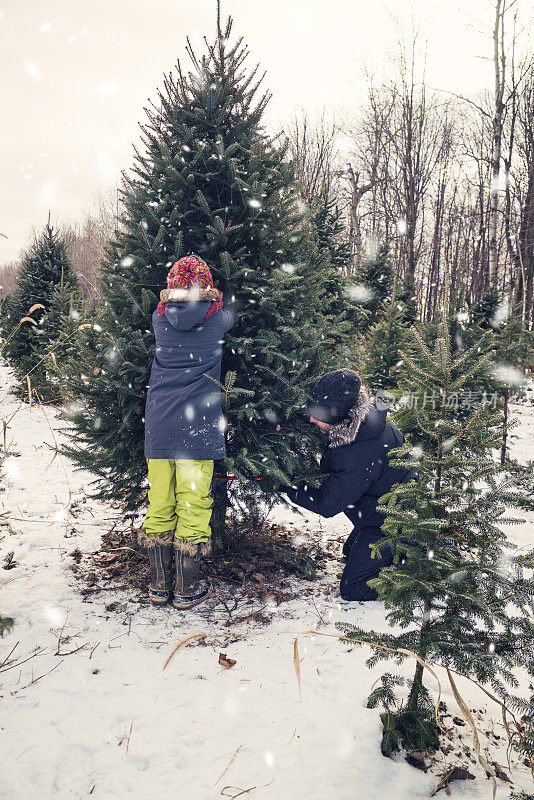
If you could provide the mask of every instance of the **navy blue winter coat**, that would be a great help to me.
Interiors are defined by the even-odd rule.
[[[292,502],[325,517],[331,517],[343,511],[356,528],[381,527],[385,516],[377,510],[378,499],[390,490],[395,484],[417,478],[414,470],[396,469],[388,465],[388,450],[401,446],[405,438],[395,425],[386,421],[387,412],[372,405],[361,423],[354,439],[336,447],[329,447],[320,464],[320,471],[329,474],[316,490],[305,486],[285,491]]]
[[[196,301],[166,302],[165,317],[154,311],[152,320],[156,341],[156,351],[152,365],[145,410],[145,433],[144,452],[146,458],[205,460],[224,459],[226,455],[224,432],[225,428],[220,389],[207,375],[220,382],[223,336],[234,325],[235,317],[234,312],[224,307],[199,324],[211,306],[208,300]]]

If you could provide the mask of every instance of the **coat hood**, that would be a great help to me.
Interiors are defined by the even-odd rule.
[[[387,411],[375,408],[374,400],[367,389],[362,386],[358,396],[358,403],[351,408],[347,417],[338,424],[331,427],[329,433],[329,449],[353,443],[357,437],[361,440],[377,438],[382,435],[386,424]]]
[[[206,315],[211,305],[211,301],[203,300],[205,301],[193,302],[188,301],[178,302],[170,301],[166,303],[165,312],[165,317],[172,326],[179,330],[186,331],[190,330],[202,320]]]

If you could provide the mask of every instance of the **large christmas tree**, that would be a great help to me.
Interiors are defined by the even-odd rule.
[[[342,281],[308,215],[300,210],[294,173],[285,143],[272,140],[261,125],[268,94],[258,95],[260,80],[245,68],[247,50],[241,39],[230,44],[231,19],[200,59],[187,44],[193,69],[186,75],[179,62],[175,73],[166,76],[156,104],[146,111],[149,123],[142,126],[145,153],[137,152],[132,174],[125,175],[122,189],[123,223],[110,245],[101,269],[102,310],[92,329],[81,332],[77,356],[69,361],[70,378],[82,404],[73,416],[72,445],[64,451],[82,467],[95,474],[96,497],[119,499],[126,510],[137,511],[145,500],[146,465],[143,453],[143,418],[147,384],[155,345],[150,319],[171,264],[182,255],[195,252],[207,261],[225,300],[236,305],[237,324],[225,338],[222,375],[229,458],[215,464],[213,530],[220,544],[230,492],[259,492],[258,476],[266,479],[261,488],[274,489],[314,471],[318,437],[302,413],[307,390],[323,368],[344,326],[344,304],[335,309],[333,302],[343,293]]]
[[[403,631],[387,635],[345,625],[340,626],[349,637],[360,637],[391,648],[409,650],[424,659],[432,659],[490,686],[503,697],[507,696],[506,682],[515,686],[514,667],[534,665],[533,591],[531,582],[519,576],[501,525],[506,522],[506,508],[531,508],[531,494],[522,490],[524,471],[507,462],[504,466],[496,462],[494,449],[502,439],[502,413],[485,394],[471,390],[495,356],[482,338],[469,349],[457,352],[450,336],[451,321],[446,307],[438,327],[424,336],[414,327],[411,347],[402,354],[407,368],[402,384],[407,403],[398,416],[401,429],[408,434],[407,443],[390,459],[393,465],[413,466],[416,457],[419,481],[398,485],[380,501],[386,516],[383,526],[384,538],[374,546],[378,552],[390,546],[395,563],[370,582],[386,605],[388,621]],[[433,706],[423,682],[424,666],[418,662],[411,682],[387,672],[369,700],[371,705],[384,704],[382,751],[387,755],[400,746],[419,750],[437,746],[437,729],[433,719]],[[406,659],[404,654],[378,649],[368,664],[387,658]],[[395,695],[395,686],[406,684],[407,694],[402,704]],[[520,562],[532,568],[534,558],[522,556]]]
[[[5,305],[2,316],[2,332],[6,341],[3,352],[11,364],[20,383],[20,390],[23,396],[27,396],[29,391],[35,391],[42,400],[57,400],[57,384],[53,377],[54,365],[49,353],[54,352],[60,329],[63,324],[62,315],[68,315],[71,305],[79,300],[78,284],[68,253],[66,242],[59,232],[51,225],[49,220],[42,234],[37,237],[23,259],[16,290]]]

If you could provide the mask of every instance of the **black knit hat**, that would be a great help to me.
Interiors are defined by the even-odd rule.
[[[342,369],[325,374],[316,384],[311,391],[310,396],[311,398],[307,405],[307,414],[317,420],[334,425],[338,424],[348,416],[350,409],[357,405],[361,384],[360,378],[356,372],[346,369]]]

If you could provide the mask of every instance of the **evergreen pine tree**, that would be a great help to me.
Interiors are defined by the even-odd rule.
[[[488,331],[495,320],[495,316],[500,303],[499,293],[494,289],[491,289],[475,300],[471,305],[470,314],[473,325],[477,326]]]
[[[32,389],[36,390],[42,399],[54,398],[54,383],[49,380],[50,360],[47,355],[51,346],[57,335],[59,325],[56,308],[58,291],[72,295],[77,294],[77,281],[68,254],[66,242],[49,222],[41,235],[37,237],[23,259],[16,290],[9,302],[1,324],[5,341],[4,353],[14,370],[17,379],[21,381],[20,390],[24,397],[29,393],[25,376],[29,375]],[[47,321],[49,313],[53,313],[49,325]]]
[[[349,268],[352,258],[350,242],[344,237],[345,227],[343,223],[341,213],[330,193],[329,187],[325,187],[314,208],[312,208],[313,222],[316,232],[319,249],[324,250],[328,253],[328,262],[340,272],[347,272]]]
[[[123,225],[108,247],[101,271],[101,291],[104,303],[98,321],[101,331],[91,330],[92,346],[86,347],[87,331],[82,331],[77,357],[69,362],[69,378],[81,401],[82,409],[73,416],[72,445],[64,451],[83,468],[95,473],[96,497],[119,499],[126,510],[137,511],[145,500],[146,465],[143,454],[143,414],[154,345],[151,318],[170,267],[180,256],[194,252],[206,260],[227,301],[235,302],[238,322],[225,339],[222,370],[223,406],[228,415],[228,459],[215,465],[212,528],[216,543],[221,543],[230,491],[258,491],[257,477],[269,478],[271,488],[313,471],[319,438],[302,413],[308,387],[316,380],[345,320],[330,312],[337,287],[337,272],[317,244],[309,218],[298,210],[298,191],[286,144],[271,140],[260,123],[269,95],[258,96],[259,79],[243,65],[248,53],[241,39],[230,44],[231,19],[201,59],[187,43],[193,69],[186,75],[178,62],[176,74],[167,74],[156,105],[146,111],[149,123],[142,126],[145,153],[137,151],[133,175],[125,175],[122,189]]]
[[[362,261],[356,274],[358,282],[364,290],[369,291],[369,296],[365,303],[365,307],[368,312],[364,327],[369,327],[375,324],[386,306],[393,296],[393,280],[394,274],[390,254],[389,245],[384,241],[372,255]]]
[[[413,327],[411,352],[403,352],[407,372],[401,385],[410,401],[398,415],[399,425],[409,438],[390,460],[393,465],[413,467],[416,456],[420,481],[398,485],[380,501],[386,516],[383,526],[384,538],[373,547],[379,552],[389,545],[394,555],[394,564],[370,582],[386,605],[388,621],[403,631],[386,635],[346,625],[338,626],[350,637],[364,638],[391,648],[405,648],[424,658],[432,659],[490,686],[504,698],[507,684],[516,685],[513,669],[521,665],[534,670],[533,591],[531,583],[517,574],[505,535],[499,526],[506,522],[506,508],[531,508],[532,497],[521,489],[525,471],[515,469],[513,463],[496,464],[492,452],[502,436],[502,419],[499,409],[470,395],[471,382],[484,372],[494,356],[487,343],[489,336],[457,355],[451,341],[449,312],[446,306],[431,343]],[[423,667],[418,662],[404,705],[395,697],[395,687],[405,681],[387,672],[369,699],[370,706],[380,703],[385,707],[382,753],[389,755],[401,745],[418,750],[437,746],[437,729],[433,721],[433,707],[423,680]],[[404,659],[402,654],[379,650],[369,659],[369,665],[386,658]],[[519,558],[523,565],[534,566],[533,554]]]
[[[50,306],[43,325],[43,329],[48,342],[46,363],[48,383],[57,387],[56,400],[66,401],[74,398],[64,363],[77,356],[77,346],[76,337],[82,323],[83,309],[83,303],[79,293],[71,285],[61,282],[55,288],[52,294]]]
[[[11,311],[12,297],[9,295],[1,299],[0,310],[0,328],[4,337],[7,335],[7,329],[9,328],[11,316]]]
[[[312,232],[316,240],[316,245],[324,260],[327,271],[323,285],[324,293],[321,309],[327,327],[332,325],[332,345],[328,365],[329,370],[343,367],[352,368],[354,360],[355,342],[358,338],[358,332],[368,321],[371,312],[366,307],[350,300],[348,293],[348,282],[346,276],[349,271],[352,259],[351,246],[344,236],[345,228],[339,208],[331,195],[329,186],[325,185],[322,192],[310,210]]]
[[[390,391],[397,389],[398,383],[403,370],[403,363],[401,352],[407,333],[405,322],[405,307],[394,297],[386,307],[383,313],[369,331],[366,338],[362,360],[362,371],[367,384],[375,392],[380,389]]]
[[[501,301],[495,291],[484,295],[478,303],[472,307],[468,324],[464,326],[462,337],[464,344],[468,346],[477,341],[483,333],[490,332],[493,348],[495,352],[495,362],[485,375],[480,376],[480,385],[486,392],[500,396],[504,421],[502,440],[500,446],[502,464],[507,460],[509,406],[511,398],[521,390],[527,382],[524,368],[531,348],[533,334],[525,328],[517,309],[509,298],[504,297]]]

